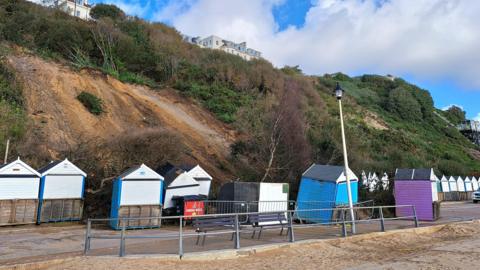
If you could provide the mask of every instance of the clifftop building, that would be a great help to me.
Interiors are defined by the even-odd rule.
[[[40,1],[40,4],[46,6],[59,9],[64,11],[70,15],[86,20],[91,19],[90,15],[90,11],[92,6],[88,4],[88,0],[50,0],[46,1]],[[39,3],[38,1],[28,0],[32,2]]]
[[[197,45],[203,48],[217,49],[222,50],[228,53],[240,56],[241,57],[246,60],[257,59],[261,59],[261,52],[247,47],[246,42],[237,43],[227,40],[221,38],[217,36],[212,35],[203,39],[199,37],[194,37],[183,35],[183,40],[186,42]]]
[[[65,11],[72,16],[78,17],[82,19],[87,20],[91,19],[90,15],[91,5],[88,4],[88,0],[62,0],[59,2],[66,2],[66,9]]]

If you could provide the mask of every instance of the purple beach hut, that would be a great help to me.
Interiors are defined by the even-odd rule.
[[[429,169],[397,169],[396,172],[394,182],[394,193],[396,205],[414,205],[418,219],[418,220],[429,221],[433,221],[437,218],[439,211],[437,206],[434,202],[432,196],[433,192],[438,192],[432,189],[432,183],[436,179],[433,169]],[[396,207],[396,213],[398,217],[406,217],[413,216],[413,209],[410,207]]]

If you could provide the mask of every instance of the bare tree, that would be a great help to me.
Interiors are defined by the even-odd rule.
[[[111,22],[107,20],[108,21],[101,21],[97,22],[96,27],[91,30],[94,41],[101,54],[103,58],[103,67],[108,70],[117,73],[118,71],[113,50],[117,41],[117,36],[116,31]]]

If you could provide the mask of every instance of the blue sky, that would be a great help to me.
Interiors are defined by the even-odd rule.
[[[244,0],[240,1],[212,0],[93,0],[94,3],[103,2],[116,4],[128,13],[153,21],[160,21],[176,27],[180,31],[189,35],[204,36],[213,34],[237,41],[246,41],[249,46],[262,51],[264,56],[276,66],[299,65],[307,74],[322,74],[340,71],[351,75],[368,74],[392,74],[405,79],[431,92],[437,108],[443,108],[452,104],[459,105],[465,109],[469,118],[480,118],[480,55],[477,51],[480,47],[480,35],[476,28],[480,23],[480,1],[456,0]]]

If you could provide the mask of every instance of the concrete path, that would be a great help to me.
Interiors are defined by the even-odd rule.
[[[82,254],[85,235],[85,225],[54,225],[11,227],[0,228],[0,265],[22,263]],[[165,226],[159,229],[127,231],[127,236],[144,235],[153,236],[160,235],[166,237],[171,235],[171,239],[126,239],[126,255],[143,254],[178,254],[179,242],[177,238],[178,226]],[[480,206],[469,202],[448,202],[442,204],[441,214],[442,218],[435,222],[420,222],[420,226],[428,226],[466,220],[480,219]],[[205,245],[195,245],[196,237],[191,235],[185,238],[183,244],[185,253],[224,249],[234,249],[234,244],[230,233],[221,235],[207,236]],[[322,227],[302,228],[294,227],[295,240],[322,239],[336,238],[341,237],[341,226],[320,226]],[[245,247],[277,243],[287,243],[288,239],[285,233],[280,237],[278,228],[270,231],[265,231],[260,239],[252,239],[247,226],[241,234],[240,241],[241,247]],[[119,240],[92,239],[90,255],[119,255]],[[413,228],[413,220],[396,220],[386,222],[386,230]],[[357,232],[361,234],[380,231],[380,225],[378,221],[373,221],[366,223],[357,224]],[[100,227],[94,226],[93,232],[98,235],[119,235],[118,231],[111,230],[104,226]],[[184,233],[195,234],[188,226]]]

